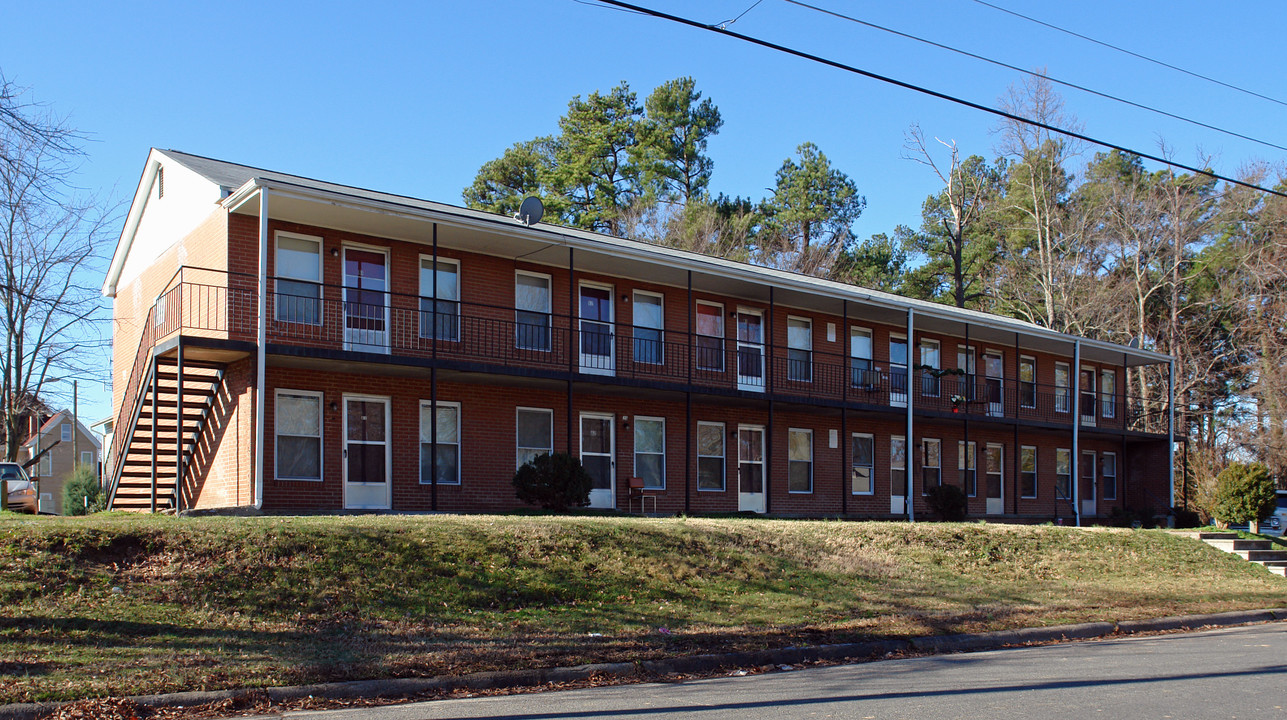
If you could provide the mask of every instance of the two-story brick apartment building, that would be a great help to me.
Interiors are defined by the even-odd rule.
[[[643,243],[298,177],[171,151],[151,151],[103,289],[114,301],[114,447],[108,481],[114,508],[261,508],[267,511],[492,511],[518,507],[510,482],[516,466],[539,453],[565,451],[578,456],[595,478],[594,507],[637,510],[631,477],[662,513],[747,511],[791,515],[890,518],[925,512],[923,491],[939,482],[962,485],[974,517],[1035,521],[1093,521],[1121,508],[1164,511],[1172,504],[1168,393],[1147,400],[1126,396],[1128,370],[1171,362],[1165,355],[1050,331],[1018,321]]]

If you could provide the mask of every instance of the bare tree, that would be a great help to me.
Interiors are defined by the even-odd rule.
[[[4,458],[13,461],[26,434],[25,417],[38,406],[49,382],[72,378],[101,380],[109,341],[103,337],[100,323],[103,306],[94,281],[99,248],[103,247],[115,211],[97,198],[80,193],[71,183],[81,158],[79,144],[82,138],[40,105],[27,101],[25,91],[0,77],[0,322],[6,335],[0,358],[0,420],[4,433]]]

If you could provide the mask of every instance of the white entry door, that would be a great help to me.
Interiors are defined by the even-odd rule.
[[[344,332],[345,350],[389,353],[388,334],[388,255],[382,251],[348,247],[344,247]]]
[[[582,464],[592,479],[592,488],[590,494],[590,507],[595,508],[610,509],[615,508],[614,416],[610,414],[582,413],[580,417],[580,457]]]
[[[765,390],[764,333],[762,312],[755,310],[739,309],[737,313],[737,356],[738,386],[739,390],[760,391]]]
[[[389,440],[390,419],[388,398],[352,395],[344,395],[344,440],[344,506],[348,509],[391,509],[391,458]]]
[[[610,375],[614,373],[613,293],[612,287],[593,285],[581,285],[580,290],[580,312],[579,319],[580,341],[580,368],[583,373]]]
[[[1081,497],[1081,516],[1086,517],[1093,517],[1097,514],[1096,461],[1096,453],[1092,451],[1083,451],[1079,468],[1080,481],[1079,490]]]
[[[762,513],[766,512],[766,501],[765,484],[766,472],[764,456],[764,427],[740,425],[738,429],[738,491],[739,511],[747,511]]]

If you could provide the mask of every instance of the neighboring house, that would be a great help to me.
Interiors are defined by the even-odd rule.
[[[96,436],[82,423],[76,420],[68,409],[54,414],[39,427],[21,446],[19,459],[23,462],[39,456],[39,460],[27,468],[28,473],[37,484],[40,513],[63,514],[63,486],[70,479],[76,464],[87,464],[97,471],[102,447]]]
[[[517,464],[544,452],[563,451],[578,456],[594,478],[593,507],[626,509],[634,477],[663,513],[748,511],[786,515],[890,518],[927,513],[923,492],[942,482],[965,489],[971,516],[1022,521],[1094,522],[1119,509],[1164,511],[1173,504],[1167,355],[1058,333],[1028,323],[664,247],[278,173],[171,151],[151,151],[102,291],[114,300],[114,460],[105,473],[114,508],[261,508],[268,511],[497,511],[518,507],[510,481]],[[1126,373],[1148,365],[1149,398],[1127,397]]]

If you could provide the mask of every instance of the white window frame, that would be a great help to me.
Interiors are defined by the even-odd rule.
[[[665,346],[665,297],[663,293],[636,289],[633,293],[632,302],[637,306],[639,297],[657,298],[662,327],[654,328],[639,325],[632,308],[632,335],[631,354],[634,362],[649,365],[665,366],[666,357]],[[637,330],[634,328],[641,328],[658,332],[658,342],[659,359],[655,362],[639,359]]]
[[[787,357],[787,377],[789,381],[809,383],[813,383],[813,346],[812,337],[813,319],[801,316],[787,315],[787,338],[788,342]],[[794,347],[791,343],[791,322],[803,323],[807,332],[807,347]],[[807,360],[804,366],[806,373],[806,377],[797,377],[793,375],[793,370],[797,369],[798,364],[791,361],[791,351],[805,352]]]
[[[1073,491],[1072,474],[1072,453],[1071,449],[1065,448],[1057,448],[1055,458],[1055,492],[1057,501],[1066,500],[1072,500],[1071,496]],[[1059,461],[1062,454],[1067,458],[1066,466],[1069,472],[1065,473],[1059,473]],[[1067,475],[1067,493],[1061,493],[1060,486],[1060,475]]]
[[[53,471],[52,467],[53,453],[53,449],[46,449],[46,452],[41,457],[39,467],[40,476],[46,478],[52,477]]]
[[[86,465],[96,468],[95,450],[86,450],[84,451],[80,451],[80,463]],[[89,459],[86,459],[87,455]]]
[[[541,352],[552,352],[553,344],[553,283],[551,274],[522,270],[515,270],[514,290],[515,348],[522,350]],[[545,310],[522,310],[517,307],[518,297],[518,280],[520,276],[543,279],[546,283],[547,293],[547,302]],[[546,346],[541,347],[520,343],[517,335],[519,326],[524,324],[519,319],[519,313],[542,314],[546,316],[545,334]]]
[[[1039,451],[1037,446],[1027,445],[1020,445],[1019,467],[1018,470],[1020,497],[1024,499],[1034,499],[1038,497],[1039,491],[1039,474],[1038,470],[1039,466]],[[1023,494],[1024,473],[1024,453],[1029,450],[1032,452],[1033,468],[1032,472],[1033,480],[1032,486],[1033,494]]]
[[[969,497],[977,497],[977,481],[978,477],[977,468],[977,441],[970,441],[958,440],[958,478],[962,484],[962,491]],[[972,481],[968,481],[964,475],[968,470],[974,473]]]
[[[696,442],[698,463],[698,492],[725,492],[727,488],[727,439],[725,422],[697,421],[697,432],[700,436],[700,427],[705,426],[718,428],[721,441],[721,455],[702,455],[700,441]],[[719,457],[720,461],[720,468],[721,488],[701,488],[700,483],[700,461],[702,457],[709,458]]]
[[[874,389],[878,383],[869,383],[864,381],[870,378],[875,369],[874,358],[874,333],[871,328],[851,325],[849,329],[849,345],[846,353],[849,359],[849,377],[850,387],[857,388],[869,388]],[[854,345],[855,335],[865,335],[867,342],[867,356],[860,356],[855,354]],[[862,370],[863,376],[856,380],[853,360],[865,360],[867,365],[866,370]]]
[[[918,352],[921,365],[930,367],[936,371],[941,370],[942,360],[941,341],[934,339],[922,338],[918,344]],[[941,379],[928,371],[921,371],[927,374],[921,378],[920,387],[920,393],[922,397],[941,397]],[[933,347],[934,363],[926,363],[926,351]],[[932,385],[932,392],[926,392],[926,384]]]
[[[852,495],[863,496],[870,496],[875,494],[875,435],[870,433],[851,433],[850,452],[850,486]],[[856,456],[853,452],[853,442],[854,438],[864,438],[871,444],[871,464],[863,465],[857,464],[855,460]],[[853,470],[860,467],[866,467],[868,471],[867,476],[868,490],[864,491],[853,490]]]
[[[788,494],[812,494],[814,487],[814,445],[813,430],[804,428],[788,428],[787,456],[788,460]],[[798,490],[790,489],[791,469],[792,463],[808,462],[808,478],[809,482],[807,490]],[[809,457],[807,461],[791,458],[791,435],[797,433],[805,434],[808,438]]]
[[[433,303],[434,309],[439,299],[434,295],[433,278],[433,268],[434,256],[430,254],[420,254],[418,263],[420,300],[420,306],[419,311],[422,315],[426,313],[430,314],[430,323],[434,322],[434,313],[424,310],[424,300]],[[442,265],[451,265],[455,266],[456,288],[457,300],[443,300],[443,302],[453,302],[455,306],[455,336],[450,338],[446,337],[436,339],[446,342],[459,342],[461,337],[461,326],[460,322],[462,303],[462,264],[460,260],[455,258],[446,258],[439,256],[436,261],[440,269]],[[418,337],[425,339],[435,339],[436,326],[433,333],[426,335],[424,331],[425,326],[423,319],[417,326]],[[430,281],[426,287],[423,274],[427,270],[431,274]],[[429,268],[425,267],[425,262],[429,262]],[[445,315],[438,312],[438,316]]]
[[[906,436],[895,435],[891,435],[890,466],[890,491],[892,496],[894,486],[893,475],[894,471],[901,469],[905,477],[905,488],[903,497],[908,497],[912,488],[908,466],[908,450]],[[900,442],[903,444],[903,458],[901,468],[895,464],[896,455],[894,451],[894,446]]]
[[[431,412],[435,412],[432,408],[436,403],[437,408],[450,407],[456,410],[456,443],[448,443],[438,442],[436,435],[431,443],[418,442],[420,463],[419,468],[423,469],[425,462],[425,444],[443,446],[455,445],[456,449],[456,471],[454,481],[441,482],[435,483],[440,486],[457,486],[462,485],[463,465],[463,439],[462,435],[463,423],[461,403],[454,401],[434,401],[422,399],[419,405],[421,412],[419,423],[419,429],[422,434],[425,430],[423,412],[424,408],[431,408]],[[419,479],[419,485],[434,485],[432,476],[428,481],[421,475]],[[430,470],[436,475],[436,467]]]
[[[643,485],[646,490],[666,490],[666,470],[666,442],[667,438],[666,431],[666,421],[665,417],[643,416],[634,416],[632,432],[633,456],[635,475],[639,476],[638,469],[639,465],[638,460],[641,454],[652,455],[660,455],[661,459],[660,472],[660,485]],[[640,453],[638,449],[639,444],[637,438],[640,422],[659,422],[661,426],[662,449],[660,453]]]
[[[310,325],[319,326],[323,324],[325,311],[323,306],[324,286],[324,270],[323,261],[324,241],[323,237],[278,230],[274,234],[274,279],[303,283],[312,283],[317,285],[317,296],[314,300],[317,304],[316,320],[311,322],[281,317],[282,307],[281,299],[283,295],[278,286],[274,283],[274,309],[272,316],[274,321],[299,325]],[[317,247],[317,280],[305,279],[283,274],[280,258],[280,242],[283,238],[314,243]],[[305,296],[298,296],[307,300],[313,300]]]
[[[274,460],[273,464],[274,478],[279,481],[300,482],[322,482],[325,477],[325,402],[324,393],[320,391],[301,390],[282,388],[277,388],[274,394]],[[279,429],[278,414],[281,406],[280,399],[282,395],[316,398],[318,405],[318,419],[319,425],[317,438],[318,442],[318,477],[305,477],[281,476],[279,467],[280,445],[279,439],[282,435]],[[291,435],[287,437],[314,437],[305,435]]]
[[[520,460],[520,450],[544,450],[546,454],[552,454],[554,445],[554,413],[552,409],[548,408],[518,406],[515,412],[515,449],[516,469],[523,465],[523,461]],[[518,443],[518,416],[523,412],[538,413],[543,413],[549,416],[549,425],[550,429],[549,438],[549,444],[547,447],[521,446]]]
[[[1118,499],[1118,489],[1117,485],[1118,479],[1117,456],[1117,452],[1101,452],[1101,460],[1105,469],[1109,464],[1103,461],[1112,458],[1113,473],[1109,474],[1101,467],[1100,477],[1101,487],[1105,489],[1102,499],[1106,501],[1114,501]],[[1105,480],[1111,477],[1113,481],[1112,488],[1113,492],[1111,497],[1107,491],[1108,485]]]
[[[710,372],[723,372],[727,371],[726,347],[727,323],[725,317],[725,306],[721,303],[703,300],[696,300],[694,311],[694,332],[696,357],[694,361],[694,368],[701,371]],[[720,320],[721,335],[717,336],[702,334],[697,329],[699,316],[696,308],[702,306],[712,307],[718,310],[717,315]],[[717,355],[719,359],[718,367],[709,367],[701,364],[701,355],[700,338],[713,338],[718,340],[718,350]]]
[[[1101,416],[1106,419],[1114,419],[1116,415],[1117,395],[1117,375],[1114,369],[1102,369],[1100,381],[1101,409]]]
[[[942,441],[938,438],[922,438],[922,460],[921,464],[922,482],[922,495],[928,495],[929,490],[933,487],[937,487],[943,485],[942,470]],[[930,455],[929,448],[931,444],[937,446],[938,450],[937,465],[928,465]],[[926,482],[925,472],[932,469],[936,472],[937,482],[932,486]]]
[[[1037,361],[1035,356],[1025,355],[1020,355],[1017,370],[1017,380],[1019,391],[1019,404],[1021,408],[1032,409],[1037,406]],[[1032,402],[1027,404],[1024,400],[1023,385],[1029,382],[1032,386]],[[1023,380],[1023,369],[1025,362],[1030,363],[1032,370],[1032,381],[1027,381]]]
[[[60,425],[60,438],[61,442],[71,442],[73,437],[72,424],[69,422],[65,422]]]
[[[1072,403],[1072,381],[1071,364],[1064,362],[1056,361],[1054,378],[1055,386],[1054,409],[1056,413],[1066,414],[1071,413]],[[1058,381],[1061,369],[1065,375],[1065,384],[1061,386]]]

